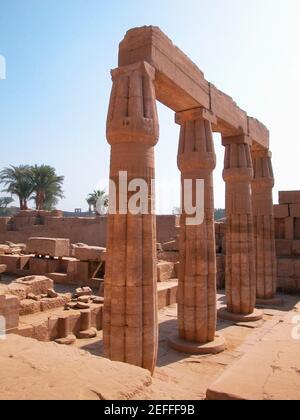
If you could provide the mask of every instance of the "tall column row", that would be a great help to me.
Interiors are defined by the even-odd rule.
[[[158,344],[156,228],[154,183],[155,175],[154,148],[158,140],[159,131],[154,83],[156,71],[148,63],[143,62],[119,68],[112,72],[113,85],[107,122],[107,138],[111,148],[110,175],[110,207],[108,219],[108,230],[103,331],[105,352],[111,360],[124,362],[145,368],[153,372],[156,364]],[[178,290],[178,335],[170,338],[169,343],[172,348],[189,353],[216,353],[225,349],[224,339],[216,333],[217,314],[216,293],[216,263],[213,174],[216,164],[212,130],[212,123],[217,124],[215,117],[206,109],[198,108],[176,113],[176,121],[180,126],[180,136],[178,154],[178,167],[181,173],[182,195],[182,210],[180,236],[180,266]],[[242,134],[235,136],[223,136],[222,141],[225,148],[225,159],[223,177],[226,184],[226,287],[227,309],[219,312],[221,318],[244,321],[259,320],[263,315],[255,309],[256,297],[271,301],[276,295],[276,264],[272,194],[274,180],[269,152],[251,146],[249,137]],[[136,193],[141,180],[144,186]]]

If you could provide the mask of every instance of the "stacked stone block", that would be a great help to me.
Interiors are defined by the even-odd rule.
[[[278,263],[278,284],[279,288],[285,291],[290,291],[294,292],[300,290],[300,191],[285,191],[283,192],[279,192],[279,204],[274,206],[275,229],[276,245],[276,251]]]

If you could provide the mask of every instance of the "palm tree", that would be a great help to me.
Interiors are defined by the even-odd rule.
[[[32,184],[30,178],[30,166],[26,165],[15,166],[11,166],[3,169],[0,173],[0,183],[4,185],[5,189],[2,191],[9,193],[13,196],[17,196],[19,200],[21,210],[27,210],[28,206],[27,204],[33,191]]]
[[[64,198],[62,186],[64,180],[64,176],[58,176],[55,169],[48,165],[42,165],[40,166],[36,165],[30,168],[30,178],[32,187],[32,191],[35,195],[31,198],[35,201],[37,210],[51,210],[57,204],[59,199]]]
[[[89,206],[89,212],[91,213],[92,209],[97,215],[102,215],[107,213],[108,203],[108,195],[107,195],[105,190],[95,190],[91,193],[90,193],[86,200]]]
[[[1,197],[0,200],[0,208],[5,209],[7,209],[8,205],[9,205],[14,201],[12,197]]]

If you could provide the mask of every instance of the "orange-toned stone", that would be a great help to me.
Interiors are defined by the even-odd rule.
[[[214,218],[213,173],[216,163],[216,159],[212,136],[211,123],[203,109],[177,114],[176,121],[181,124],[178,158],[178,166],[181,172],[183,195],[182,193],[183,204],[185,199],[184,181],[189,179],[193,181],[192,192],[194,199],[196,195],[196,180],[204,180],[204,204],[204,219],[202,224],[188,225],[187,221],[191,216],[186,213],[183,205],[184,210],[181,217],[179,282],[178,291],[178,319],[179,339],[201,344],[213,342],[215,338],[216,326],[216,263]]]
[[[120,214],[120,204],[118,201],[115,215],[110,213],[108,223],[108,237],[106,262],[105,295],[103,328],[105,353],[111,360],[125,362],[139,366],[153,372],[156,365],[158,342],[157,301],[156,234],[156,222],[154,214],[148,208],[148,214]],[[128,184],[134,177],[145,180],[148,186],[149,205],[154,203],[153,181],[155,177],[154,156],[154,147],[158,139],[159,132],[154,85],[155,71],[149,64],[141,62],[127,67],[122,67],[112,72],[113,85],[107,123],[107,138],[111,146],[110,178],[114,181],[119,196],[119,171],[126,171]]]
[[[225,162],[223,176],[226,183],[226,266],[226,286],[227,308],[229,312],[237,314],[248,315],[253,313],[256,299],[256,283],[254,253],[253,222],[253,216],[251,196],[251,182],[253,178],[253,169],[250,151],[249,140],[244,134],[239,136],[223,138],[223,145],[225,145]]]
[[[258,150],[256,149],[252,151],[252,156],[254,171],[254,178],[252,182],[252,199],[254,226],[254,247],[256,270],[257,298],[262,299],[274,299],[277,288],[277,265],[275,239],[274,216],[272,192],[274,185],[274,178],[271,160],[271,153],[266,150]]]

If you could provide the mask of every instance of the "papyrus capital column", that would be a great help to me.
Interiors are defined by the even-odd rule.
[[[154,146],[157,142],[159,133],[154,84],[155,71],[148,63],[142,62],[134,65],[118,68],[112,72],[113,85],[107,121],[107,139],[111,146],[110,178],[116,187],[110,189],[110,200],[114,199],[113,194],[116,194],[114,215],[110,209],[108,224],[108,236],[105,287],[104,320],[103,330],[105,352],[110,359],[136,365],[153,371],[156,364],[158,340],[157,305],[156,236],[156,219],[152,211],[154,204],[153,182],[155,177]],[[127,203],[133,195],[128,188],[131,181],[139,178],[147,183],[147,209],[136,214],[124,210],[124,198]],[[120,172],[127,174],[125,180],[120,178]]]
[[[236,136],[228,137],[223,137],[223,146],[225,146],[225,158],[223,176],[226,186],[226,287],[227,309],[228,313],[241,315],[241,317],[253,314],[255,308],[256,298],[256,282],[254,256],[253,219],[251,193],[251,183],[253,179],[253,168],[250,150],[251,140],[244,134]]]
[[[275,244],[275,234],[272,190],[274,186],[274,177],[271,159],[272,156],[270,151],[260,148],[257,146],[252,148],[251,152],[254,170],[254,178],[252,182],[252,201],[254,224],[254,243],[256,271],[257,294],[257,298],[269,300],[275,297],[277,286],[277,266]]]
[[[178,153],[178,167],[181,172],[182,186],[182,213],[180,225],[180,266],[178,296],[178,318],[179,338],[172,338],[169,345],[180,351],[200,353],[218,352],[224,350],[225,344],[222,338],[216,339],[216,263],[214,217],[213,171],[216,165],[216,161],[211,124],[214,116],[202,108],[176,114],[176,121],[180,126],[180,137]],[[204,194],[204,201],[200,203],[203,207],[204,219],[194,225],[189,225],[186,220],[191,217],[185,209],[186,195],[191,192],[191,200],[195,205],[200,180],[203,180]],[[185,183],[189,179],[192,183],[192,191],[186,190]]]

